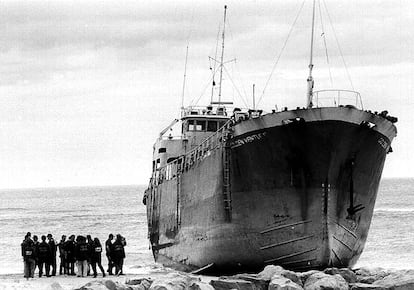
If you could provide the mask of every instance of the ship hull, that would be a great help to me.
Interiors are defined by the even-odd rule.
[[[173,178],[149,189],[153,202],[147,204],[147,209],[156,203],[156,209],[149,212],[150,236],[155,259],[163,264],[186,271],[208,266],[212,272],[234,272],[259,270],[268,264],[277,264],[289,269],[301,270],[322,268],[330,266],[349,267],[355,264],[363,249],[367,237],[385,158],[395,134],[391,123],[372,114],[351,108],[329,108],[325,109],[299,110],[272,114],[238,123],[231,128],[231,137],[224,144],[210,151],[190,168]],[[375,124],[374,129],[366,124]],[[228,169],[228,179],[224,178]],[[227,181],[229,189],[226,194]]]

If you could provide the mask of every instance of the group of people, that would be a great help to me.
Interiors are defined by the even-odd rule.
[[[52,234],[42,235],[40,242],[37,235],[32,235],[28,231],[21,245],[21,250],[24,263],[24,277],[28,279],[33,278],[36,267],[39,269],[39,277],[42,277],[44,268],[46,277],[55,276],[57,271],[56,257],[58,250],[60,261],[59,274],[71,275],[77,275],[79,277],[89,276],[91,267],[93,271],[93,277],[97,277],[97,265],[101,271],[104,278],[106,276],[102,263],[102,255],[103,249],[100,241],[96,236],[93,240],[90,235],[84,236],[80,235],[75,238],[75,234],[66,239],[66,235],[62,235],[60,242],[56,243]],[[108,262],[108,267],[107,271],[109,275],[122,275],[123,263],[125,256],[124,248],[126,245],[126,241],[124,237],[118,234],[114,240],[114,234],[109,234],[108,238],[105,243],[105,249]],[[76,263],[77,273],[75,274],[75,265]]]

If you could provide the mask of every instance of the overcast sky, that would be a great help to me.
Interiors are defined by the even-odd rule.
[[[251,87],[254,82],[259,98],[303,0],[287,1],[1,1],[0,7],[0,188],[23,187],[122,184],[146,184],[151,174],[152,145],[160,131],[179,115],[186,48],[189,44],[187,79],[184,104],[189,104],[200,97],[199,105],[208,104],[210,88],[205,89],[211,75],[208,56],[215,56],[218,30],[222,21],[224,4],[228,4],[228,20],[225,59],[238,59],[227,66],[229,74],[224,76],[225,100],[232,100],[244,107],[251,102]],[[414,1],[343,1],[325,0],[355,89],[361,92],[365,109],[381,111],[385,109],[398,118],[398,135],[393,144],[394,153],[388,155],[383,176],[414,176],[414,96],[413,92],[414,62]],[[263,109],[269,111],[276,106],[304,106],[309,49],[311,2],[307,0],[260,104]],[[324,6],[321,1],[324,28],[334,88],[352,89]],[[317,20],[315,43],[315,75],[316,89],[332,88],[323,42],[321,22]]]

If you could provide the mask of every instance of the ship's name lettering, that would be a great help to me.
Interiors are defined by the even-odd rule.
[[[263,132],[259,133],[244,137],[245,138],[238,139],[233,141],[231,147],[233,148],[241,146],[246,144],[249,143],[262,139],[266,134],[266,132]]]
[[[378,139],[378,144],[379,144],[386,150],[388,150],[388,146],[389,146],[387,142],[382,138]]]

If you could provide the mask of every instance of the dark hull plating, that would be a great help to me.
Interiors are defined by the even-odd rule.
[[[212,150],[189,169],[171,179],[150,187],[146,194],[150,197],[147,202],[150,238],[155,259],[164,264],[183,270],[190,270],[210,265],[215,271],[230,272],[257,270],[268,264],[278,264],[286,268],[301,270],[331,266],[346,267],[354,265],[362,252],[367,237],[385,158],[395,133],[393,125],[368,113],[354,109],[330,108],[287,112],[267,115],[261,118],[241,122],[232,126],[232,136],[224,145]],[[229,157],[230,200],[227,205],[223,197],[223,186],[226,182],[224,161],[226,149]],[[378,130],[360,124],[365,121],[375,121]]]

